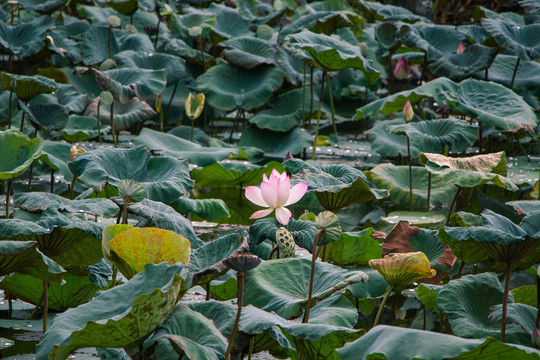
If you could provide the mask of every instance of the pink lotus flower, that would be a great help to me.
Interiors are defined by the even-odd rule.
[[[286,172],[280,174],[275,168],[268,179],[265,173],[260,188],[255,186],[249,186],[245,188],[245,195],[247,199],[258,206],[267,207],[267,209],[257,211],[251,215],[250,219],[257,219],[268,215],[275,210],[277,219],[282,225],[287,225],[292,214],[285,206],[293,204],[300,200],[306,192],[308,187],[308,183],[300,183],[290,188],[290,179]]]
[[[459,54],[460,54],[465,51],[466,47],[463,42],[464,41],[460,41],[460,43],[457,49],[456,53]]]
[[[395,78],[402,80],[406,79],[412,76],[410,66],[405,58],[406,57],[401,57],[398,61],[393,71]]]

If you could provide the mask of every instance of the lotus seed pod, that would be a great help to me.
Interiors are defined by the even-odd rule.
[[[258,26],[256,34],[257,38],[259,38],[263,40],[269,40],[271,39],[273,34],[273,29],[269,26],[264,24],[259,26]]]
[[[114,60],[112,59],[105,59],[100,66],[99,70],[102,71],[104,71],[112,69],[114,66]]]
[[[114,102],[114,98],[112,94],[108,91],[104,91],[100,93],[100,103],[105,106],[109,106]]]
[[[366,57],[368,52],[368,47],[366,43],[362,42],[358,43],[358,45],[360,48],[362,56]]]
[[[292,258],[296,257],[295,250],[296,245],[293,237],[291,233],[284,227],[280,227],[276,233],[276,242],[280,252],[280,258]]]
[[[110,26],[114,28],[119,28],[121,25],[121,20],[118,16],[112,15],[110,16],[109,16],[107,20]]]
[[[188,32],[190,37],[198,37],[202,35],[203,30],[201,26],[196,26],[189,28]]]
[[[239,272],[243,272],[248,271],[256,267],[261,263],[261,259],[256,255],[242,254],[233,255],[223,260],[223,263],[230,268],[234,270]]]

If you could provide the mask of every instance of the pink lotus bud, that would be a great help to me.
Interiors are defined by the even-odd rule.
[[[413,118],[414,116],[414,112],[411,104],[410,101],[407,101],[403,109],[403,118],[404,118],[406,122],[410,122]]]
[[[466,47],[463,42],[464,41],[461,41],[457,49],[456,53],[459,54],[460,54],[465,51]]]
[[[401,57],[398,61],[393,71],[395,78],[402,80],[406,79],[413,75],[409,72],[411,72],[411,69],[405,57]]]
[[[293,156],[289,151],[284,158],[284,162],[285,161],[292,159],[293,159]]]

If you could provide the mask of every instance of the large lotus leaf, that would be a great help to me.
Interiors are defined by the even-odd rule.
[[[48,287],[48,303],[49,309],[61,312],[88,302],[96,293],[99,289],[99,286],[91,282],[87,275],[79,276],[67,273],[61,283],[51,283]],[[0,287],[22,300],[37,305],[42,301],[41,297],[43,293],[43,279],[37,278],[33,276],[24,275],[18,272],[3,279],[0,283]]]
[[[308,192],[314,192],[317,196],[318,200],[325,209],[331,210],[345,207],[353,203],[367,203],[383,197],[386,193],[385,191],[377,190],[367,179],[363,172],[345,164],[339,164],[319,165],[315,163],[310,163],[297,159],[290,159],[283,164],[293,175],[293,181],[297,183],[304,182],[309,183]]]
[[[248,28],[253,25],[251,22],[246,20],[239,14],[238,10],[228,7],[223,4],[211,3],[204,13],[208,14],[212,14],[216,16],[215,20],[215,24],[211,29],[213,37],[215,37],[214,42],[218,42],[222,39],[226,39],[237,38],[245,36],[253,36],[253,32]]]
[[[260,129],[256,126],[250,126],[243,131],[239,143],[240,146],[256,147],[265,151],[267,157],[282,158],[288,153],[298,154],[312,143],[312,136],[304,129],[298,126],[286,132],[280,132],[263,129]]]
[[[293,22],[283,27],[280,34],[284,37],[290,34],[296,33],[306,29],[313,31],[315,33],[320,33],[329,35],[335,33],[338,28],[357,26],[361,26],[363,19],[355,13],[348,11],[315,11],[310,13],[305,13]]]
[[[411,27],[405,24],[396,23],[392,22],[385,22],[376,25],[375,30],[375,38],[382,49],[388,52],[393,52],[400,47],[403,42],[407,39],[411,31]]]
[[[209,104],[219,109],[226,110],[233,110],[239,108],[245,110],[250,110],[264,105],[270,98],[273,92],[281,86],[283,78],[283,73],[278,68],[271,66],[259,66],[253,69],[247,70],[228,64],[220,64],[211,68],[197,79],[198,89],[205,94]]]
[[[372,68],[370,62],[362,54],[360,47],[354,46],[336,36],[329,36],[322,34],[316,34],[306,29],[301,32],[290,36],[290,45],[296,47],[300,48],[306,51],[325,69],[331,71],[336,71],[351,67],[359,69],[366,73],[374,72],[375,77],[380,74]]]
[[[478,127],[469,125],[467,121],[451,118],[430,120],[390,126],[388,129],[391,133],[404,134],[408,136],[412,144],[422,152],[439,153],[444,151],[446,147],[455,152],[464,150],[474,143],[478,134]]]
[[[118,213],[118,206],[108,199],[97,198],[93,199],[80,199],[70,200],[54,193],[36,192],[15,194],[15,201],[18,206],[24,210],[32,212],[43,211],[47,210],[49,208],[53,208],[60,211],[67,211],[73,213],[85,213],[98,216],[108,217]]]
[[[379,111],[386,115],[389,115],[395,112],[401,112],[404,106],[407,101],[414,105],[427,97],[437,98],[441,96],[442,93],[448,92],[452,94],[456,93],[458,89],[458,85],[449,79],[442,77],[431,81],[412,90],[406,90],[372,102],[356,110],[356,114],[353,118],[357,120],[360,119],[367,115],[376,115]]]
[[[402,207],[408,206],[410,193],[409,174],[409,170],[408,166],[396,166],[392,164],[380,164],[367,172],[369,178],[378,188],[385,189],[390,193],[390,198]],[[427,195],[429,183],[429,173],[425,168],[413,166],[412,169],[413,193],[413,209],[425,208],[427,203]],[[430,201],[432,205],[439,206],[448,204],[457,190],[455,186],[446,182],[440,175],[433,174],[431,178],[431,190]]]
[[[156,53],[142,54],[132,50],[128,50],[117,54],[115,57],[115,62],[119,68],[135,68],[151,70],[156,70],[165,69],[167,85],[174,84],[181,80],[185,80],[188,78],[185,67],[185,62],[181,57],[163,53]]]
[[[107,246],[110,253],[112,262],[116,265],[120,272],[129,280],[136,274],[142,271],[146,265],[150,263],[155,264],[166,262],[171,265],[179,262],[187,264],[189,261],[191,250],[189,241],[183,236],[179,235],[172,231],[156,228],[136,228],[121,232],[108,242]]]
[[[65,6],[68,0],[18,0],[19,4],[26,9],[38,12],[42,14],[50,14],[60,9]]]
[[[107,6],[108,6],[122,14],[131,16],[138,8],[139,7],[138,0],[110,0],[106,2]]]
[[[134,138],[133,143],[139,146],[143,146],[153,151],[163,151],[166,155],[171,156],[180,160],[188,160],[190,164],[201,166],[205,166],[210,165],[218,161],[224,160],[234,154],[238,155],[238,149],[228,148],[204,147],[196,143],[186,140],[174,135],[160,132],[146,128],[143,128],[138,137]]]
[[[40,159],[53,170],[60,172],[63,176],[65,181],[72,182],[73,175],[69,169],[67,162],[70,161],[70,151],[71,145],[61,142],[46,140],[45,139]]]
[[[165,52],[178,56],[185,59],[189,62],[194,63],[204,64],[207,66],[211,66],[215,61],[212,55],[204,52],[204,57],[200,50],[191,47],[187,43],[180,39],[176,39],[172,38],[166,43],[164,48]]]
[[[2,240],[0,243],[0,274],[7,275],[13,272],[32,276],[38,279],[52,283],[60,283],[65,274],[65,270],[55,262],[50,259],[37,249],[37,242],[33,241],[16,241]]]
[[[527,215],[533,212],[540,211],[540,200],[522,200],[518,201],[514,201],[506,202],[506,204],[512,206],[518,213]]]
[[[309,276],[311,269],[311,263],[310,259],[290,258],[263,262],[256,268],[246,273],[244,303],[253,305],[266,311],[274,311],[279,315],[287,319],[299,317],[302,313],[302,306],[306,303],[308,295]],[[313,299],[315,303],[326,298],[339,291],[348,285],[367,280],[367,275],[359,271],[348,271],[327,263],[318,262],[315,268],[313,288]]]
[[[195,213],[198,217],[208,221],[218,221],[230,216],[230,214],[226,203],[220,199],[192,199],[181,197],[170,204],[176,211],[182,214],[187,214],[191,212]]]
[[[268,65],[275,65],[275,59],[277,56],[277,50],[270,42],[260,39],[252,37],[243,37],[239,38],[236,38],[220,43],[220,46],[224,47],[223,55],[226,60],[230,63],[245,69],[251,69],[259,65],[265,64]]]
[[[98,64],[109,58],[108,42],[109,36],[109,26],[95,25],[82,33],[80,47],[82,62],[86,65]],[[118,52],[120,44],[114,31],[111,35],[110,45],[112,54],[114,54]],[[96,46],[96,44],[102,44],[102,46]]]
[[[47,31],[51,29],[53,25],[53,21],[49,18],[45,16],[41,16],[34,20],[26,21],[21,21],[17,26],[10,26],[5,21],[0,22],[0,45],[5,51],[18,57],[23,58],[36,53],[40,51],[45,46],[44,39],[45,41]]]
[[[15,81],[15,87],[13,91],[21,101],[27,102],[40,94],[50,93],[56,90],[58,85],[52,80],[39,75],[29,76],[20,75],[5,73],[1,73],[0,76],[4,90],[10,90],[12,81]]]
[[[469,46],[461,53],[448,55],[441,58],[428,66],[432,73],[437,76],[445,76],[453,80],[458,81],[469,77],[476,72],[490,68],[497,54],[497,49],[476,44]]]
[[[532,335],[536,326],[536,319],[538,311],[535,303],[534,307],[529,305],[517,303],[508,304],[507,313],[507,322],[520,325],[529,335]],[[491,310],[489,317],[491,321],[496,322],[500,322],[502,318],[502,305],[495,305]],[[530,346],[533,344],[528,344],[526,345]]]
[[[500,84],[473,79],[468,79],[461,82],[456,93],[449,94],[445,94],[445,101],[465,114],[476,118],[486,125],[495,127],[501,129],[515,132],[522,128],[527,131],[531,131],[537,126],[538,120],[532,108],[518,95],[511,90]]]
[[[65,126],[60,132],[53,132],[53,135],[62,137],[62,139],[70,143],[77,143],[86,141],[98,137],[99,133],[104,134],[108,133],[111,127],[103,125],[100,127],[100,131],[97,130],[97,119],[93,117],[74,115],[70,115],[65,124]]]
[[[165,320],[174,307],[183,288],[189,283],[185,269],[182,265],[168,265],[164,263],[158,265],[148,264],[143,272],[139,273],[130,281],[107,291],[98,293],[94,299],[88,303],[69,310],[57,316],[46,334],[41,339],[37,349],[37,359],[42,360],[52,359],[57,360],[63,360],[76,349],[88,347],[129,347],[139,343]]]
[[[255,211],[260,210],[260,207],[247,200],[244,189],[239,187],[234,186],[231,188],[225,183],[222,184],[217,184],[218,187],[210,188],[198,194],[197,199],[201,200],[208,199],[215,199],[223,201],[227,206],[230,215],[227,217],[219,221],[219,223],[243,225],[251,225],[255,221],[249,218]],[[174,201],[170,206],[175,206]],[[192,216],[193,219],[197,219],[197,217]]]
[[[275,243],[276,241],[276,233],[281,227],[285,228],[292,234],[295,244],[311,252],[313,251],[313,240],[317,230],[318,229],[314,222],[309,221],[297,220],[291,218],[286,226],[284,226],[277,221],[277,219],[271,217],[269,218],[259,219],[254,224],[249,227],[249,243],[255,245],[259,245],[268,239]],[[324,245],[321,240],[317,245]]]
[[[518,58],[517,56],[499,54],[497,56],[489,69],[488,76],[488,80],[500,83],[507,87],[510,87],[514,69]],[[540,81],[540,64],[535,61],[527,61],[521,60],[516,73],[513,86],[518,89],[528,89],[533,90],[539,87]],[[484,78],[485,74],[482,72],[476,75],[477,78]]]
[[[466,338],[481,338],[486,336],[490,336],[496,339],[500,339],[500,324],[492,322],[489,319],[490,307],[501,303],[503,298],[504,290],[497,277],[494,273],[484,273],[476,275],[469,275],[449,282],[439,293],[437,297],[437,306],[448,315],[449,322],[455,335]],[[506,340],[511,343],[526,344],[530,344],[530,337],[517,324],[508,324],[506,330]],[[509,302],[513,303],[513,298],[509,296]]]
[[[280,95],[268,104],[269,108],[258,112],[251,117],[249,122],[256,125],[260,129],[265,129],[280,132],[286,132],[297,126],[302,118],[302,91],[299,88]]]
[[[114,106],[113,113],[115,130],[118,131],[128,129],[137,124],[141,124],[147,120],[152,118],[158,114],[145,102],[137,98],[133,98],[125,104],[117,101],[114,102]],[[95,97],[86,109],[85,114],[87,116],[97,117],[97,108],[99,101],[99,97]],[[110,106],[102,106],[100,108],[100,118],[101,124],[110,124]]]
[[[260,166],[243,161],[225,160],[200,169],[193,169],[191,175],[197,186],[201,188],[209,187],[214,188],[218,187],[223,188],[229,188],[244,187],[252,185],[258,185],[262,181],[263,173],[269,176],[273,169],[277,169],[281,174],[284,170],[283,166],[277,162],[271,162],[264,166]]]
[[[27,106],[21,102],[19,105],[30,121],[35,128],[47,133],[64,128],[68,119],[68,115],[63,105],[55,104],[40,104]]]
[[[366,10],[364,11],[376,20],[383,21],[401,21],[413,23],[417,21],[428,22],[429,20],[422,16],[417,15],[403,7],[388,4],[384,4],[376,2],[366,1],[361,0],[357,3]]]
[[[388,128],[393,125],[400,125],[405,124],[405,120],[401,118],[397,118],[389,120],[379,120],[368,130],[364,133],[368,134],[371,141],[371,148],[381,155],[391,157],[396,157],[400,154],[405,155],[408,153],[406,137],[401,136],[390,132]],[[410,148],[411,156],[416,157],[420,152],[412,142]]]
[[[394,225],[401,221],[405,221],[413,225],[418,226],[430,227],[437,226],[441,225],[444,221],[446,217],[444,214],[424,211],[394,211],[385,216],[380,219],[389,224]]]
[[[433,174],[439,175],[444,183],[456,185],[462,187],[474,187],[491,181],[496,185],[513,191],[517,190],[517,186],[504,176],[506,173],[506,162],[504,152],[479,155],[466,158],[454,158],[445,156],[440,154],[426,153],[421,153],[419,157],[420,163],[424,164],[427,170]]]
[[[16,178],[23,174],[30,166],[34,160],[39,157],[43,146],[43,140],[38,138],[31,139],[26,135],[18,131],[9,129],[4,131],[0,131],[0,143],[2,144],[2,148],[0,152],[0,180],[8,180]]]
[[[434,24],[415,24],[415,26],[404,43],[409,47],[415,49],[420,49],[427,53],[427,57],[429,61],[435,61],[445,56],[455,54],[461,41],[465,41],[465,36],[456,30],[454,26],[446,26]]]
[[[327,260],[331,260],[336,265],[346,265],[350,264],[361,265],[367,266],[370,259],[382,258],[381,248],[378,241],[372,237],[373,228],[369,228],[358,232],[343,232],[339,241],[327,245],[325,253]]]
[[[501,20],[489,19],[483,19],[482,22],[483,27],[492,35],[499,45],[503,47],[512,49],[518,57],[524,60],[534,60],[540,57],[540,24],[535,24],[514,26]]]
[[[540,351],[525,346],[505,344],[491,338],[483,339],[465,339],[451,335],[392,326],[380,325],[372,329],[366,334],[354,342],[346,345],[336,351],[342,360],[370,359],[385,360],[439,360],[443,358],[448,360],[455,359],[471,359],[486,360],[499,359],[510,360],[514,359],[535,360],[540,358]]]
[[[189,177],[189,167],[187,161],[180,161],[170,157],[151,157],[150,153],[143,148],[119,149],[101,147],[81,154],[73,161],[69,163],[70,168],[80,181],[91,186],[102,186],[105,182],[117,186],[121,180],[131,179],[140,183],[146,190],[148,199],[165,202],[166,203],[178,198],[182,194],[187,194],[193,185],[192,181]]]
[[[202,30],[202,36],[207,36],[211,28],[215,26],[216,15],[211,14],[192,8],[186,9],[186,14],[182,15],[178,15],[173,13],[170,18],[169,23],[172,31],[176,33],[182,38],[188,38],[190,30],[196,27],[200,27]]]

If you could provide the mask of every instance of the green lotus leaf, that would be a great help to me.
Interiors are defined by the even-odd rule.
[[[202,241],[198,238],[193,229],[191,222],[173,209],[172,207],[158,201],[154,201],[147,199],[145,199],[139,202],[128,205],[128,210],[135,215],[144,218],[148,220],[147,226],[153,226],[168,230],[171,230],[187,238],[190,242],[192,250],[203,245]]]
[[[540,212],[532,213],[524,218],[521,225],[517,225],[507,218],[490,210],[485,210],[482,214],[482,226],[458,227],[443,227],[439,228],[438,236],[442,243],[451,247],[454,255],[468,263],[474,264],[487,259],[492,260],[496,267],[505,269],[511,263],[513,269],[525,269],[536,263],[540,262],[540,241],[540,229],[539,224]]]
[[[301,32],[290,36],[290,46],[296,47],[304,50],[309,53],[320,66],[329,71],[336,71],[351,67],[359,69],[365,73],[374,73],[375,77],[380,74],[371,67],[370,61],[363,56],[360,48],[352,45],[342,40],[336,36],[329,36],[322,34],[316,34],[306,29]]]
[[[338,28],[360,26],[365,21],[357,14],[350,11],[323,11],[308,12],[291,23],[283,27],[280,34],[284,37],[291,34],[297,33],[305,29],[313,31],[315,33],[330,35],[335,33]]]
[[[17,205],[24,210],[32,212],[41,212],[51,208],[53,208],[59,211],[67,211],[71,213],[84,213],[99,216],[108,217],[112,216],[118,212],[118,206],[108,199],[80,199],[70,200],[54,193],[36,192],[24,193],[16,194],[14,198]]]
[[[45,45],[44,41],[46,37],[47,31],[53,27],[53,21],[49,18],[45,16],[41,16],[34,20],[28,21],[23,21],[19,24],[15,26],[8,25],[5,21],[0,22],[0,47],[7,52],[16,56],[22,58],[32,55],[40,51]]]
[[[465,339],[451,335],[392,326],[380,325],[372,329],[359,339],[336,351],[342,360],[352,360],[361,358],[387,360],[400,360],[417,359],[421,360],[458,359],[474,358],[480,360],[489,360],[502,355],[504,359],[512,359],[535,360],[540,358],[540,352],[530,347],[502,343],[492,338],[482,339]],[[441,347],[444,342],[445,346]]]
[[[283,73],[275,67],[271,66],[259,66],[253,69],[247,70],[228,64],[220,64],[211,68],[197,79],[197,86],[200,91],[204,93],[209,104],[221,110],[233,110],[239,108],[245,110],[251,110],[265,104],[270,98],[273,92],[281,86],[283,78]]]
[[[462,187],[472,187],[490,182],[500,187],[515,191],[518,187],[508,179],[502,175],[506,175],[506,164],[504,152],[479,155],[466,158],[452,158],[439,154],[425,153],[421,153],[419,157],[420,163],[424,164],[429,172],[440,176],[443,182],[456,185]]]
[[[187,194],[193,185],[192,181],[189,177],[188,165],[186,161],[179,161],[170,157],[156,157],[152,158],[148,151],[140,147],[128,149],[117,149],[100,147],[79,155],[75,160],[69,163],[69,167],[81,182],[93,186],[102,186],[105,182],[117,186],[122,179],[131,179],[140,183],[146,190],[148,199],[165,202],[169,202],[183,194]]]
[[[174,84],[181,80],[187,80],[188,76],[186,73],[185,62],[182,58],[173,55],[162,53],[156,53],[142,54],[132,50],[128,50],[118,53],[115,57],[115,62],[119,68],[134,68],[150,70],[156,70],[165,69],[167,85]]]
[[[391,157],[396,157],[400,154],[405,155],[408,153],[406,137],[401,136],[390,132],[388,128],[394,125],[401,125],[406,123],[404,119],[400,118],[389,120],[379,120],[365,133],[369,135],[371,142],[371,148],[381,155]],[[414,143],[410,143],[411,156],[416,157],[421,152],[416,147]]]
[[[518,58],[517,56],[498,54],[489,69],[488,76],[488,80],[502,84],[507,87],[510,87],[514,69]],[[532,90],[537,88],[540,83],[540,64],[535,61],[527,61],[521,60],[516,73],[513,86],[517,89],[523,89]],[[475,75],[475,77],[483,79],[485,75],[484,72]]]
[[[497,53],[497,49],[480,45],[475,44],[468,46],[461,54],[453,54],[442,57],[428,66],[433,75],[450,77],[450,79],[458,81],[469,77],[476,72],[485,70],[489,68],[493,62]]]
[[[262,64],[269,65],[275,65],[275,59],[277,56],[277,51],[273,45],[269,42],[261,39],[250,37],[243,37],[239,38],[234,38],[220,43],[220,47],[224,47],[223,55],[226,60],[230,63],[245,69],[251,69]]]
[[[181,197],[170,204],[176,211],[182,214],[187,214],[192,212],[202,219],[209,221],[218,221],[230,216],[230,214],[226,203],[220,199],[192,199]]]
[[[486,40],[490,38],[489,34],[482,26],[474,24],[466,24],[457,26],[457,30],[466,36],[469,43],[474,44],[483,44]]]
[[[247,129],[243,130],[239,143],[240,146],[255,147],[259,148],[265,151],[267,157],[282,158],[288,153],[295,154],[299,153],[312,143],[312,136],[304,129],[298,126],[297,126],[286,132],[280,132],[263,129],[261,129],[256,126],[249,126]]]
[[[367,179],[363,172],[348,165],[340,164],[319,165],[315,163],[310,163],[297,159],[292,159],[285,161],[284,165],[293,175],[293,181],[297,183],[306,181],[309,185],[308,192],[314,192],[317,196],[318,200],[325,209],[332,210],[342,208],[354,203],[367,203],[381,198],[385,195],[385,191],[377,190]]]
[[[483,19],[482,22],[483,27],[490,33],[501,47],[508,48],[512,50],[520,58],[524,60],[534,60],[540,58],[540,24],[521,25],[515,26],[501,20],[491,19]]]
[[[437,311],[440,311],[436,303],[437,296],[440,291],[444,286],[431,284],[420,284],[416,289],[417,296],[422,302],[427,309],[433,309]]]
[[[19,4],[26,9],[29,10],[38,12],[42,14],[50,14],[64,7],[69,0],[18,0]]]
[[[403,42],[407,39],[411,31],[411,27],[405,24],[396,23],[392,22],[384,22],[375,26],[375,38],[380,46],[383,50],[393,52],[400,47]]]
[[[224,4],[211,3],[205,13],[215,15],[215,25],[211,28],[212,35],[211,37],[214,43],[219,42],[224,39],[239,38],[245,36],[253,36],[253,32],[248,28],[253,24],[241,16],[238,10],[229,7]]]
[[[0,142],[2,145],[2,159],[0,162],[0,180],[8,180],[16,178],[23,174],[30,166],[35,159],[39,158],[43,145],[43,139],[36,138],[31,140],[27,135],[15,130],[7,130],[3,131],[0,131]]]
[[[342,230],[339,219],[333,212],[329,211],[323,211],[318,214],[315,219],[315,224],[319,229],[324,227],[325,231],[323,237],[319,240],[318,244],[319,246],[326,245],[333,243],[340,240],[342,234]]]
[[[60,283],[66,272],[63,268],[43,254],[37,247],[37,242],[33,241],[16,241],[2,240],[0,243],[0,274],[4,275],[8,275],[15,272],[37,278],[38,279],[52,283]]]
[[[500,338],[500,323],[491,322],[489,318],[490,311],[490,307],[502,303],[504,290],[495,273],[481,273],[483,274],[465,276],[455,280],[452,280],[439,291],[436,302],[438,307],[448,315],[449,322],[455,335],[466,338],[481,338],[486,336],[490,336],[496,339]],[[507,324],[506,331],[506,340],[511,343],[524,344],[530,344],[530,336],[525,333],[518,324]],[[513,303],[512,297],[509,297],[509,303]]]
[[[381,217],[381,221],[382,220],[389,224],[394,225],[401,221],[405,221],[413,225],[420,226],[430,227],[437,226],[441,225],[445,219],[445,215],[439,213],[435,213],[424,211],[394,211],[389,213],[386,217]]]
[[[70,309],[56,317],[48,331],[41,339],[37,349],[36,358],[42,360],[50,359],[63,360],[76,349],[88,347],[128,347],[138,344],[164,321],[173,309],[179,296],[183,293],[182,289],[189,283],[188,276],[183,265],[168,265],[163,263],[158,265],[148,264],[144,271],[138,274],[127,283],[97,294],[93,300],[76,308]]]
[[[27,106],[21,102],[19,105],[21,109],[26,115],[34,127],[48,134],[49,133],[64,128],[68,119],[68,115],[64,106],[56,104],[42,104]]]
[[[110,0],[106,2],[106,5],[117,11],[122,14],[125,15],[131,16],[139,7],[138,0]]]
[[[292,235],[296,244],[312,253],[313,249],[313,239],[318,228],[313,222],[309,221],[296,220],[291,218],[286,226],[279,223],[274,217],[256,220],[254,224],[249,227],[249,240],[250,244],[257,245],[261,244],[267,239],[276,242],[276,232],[282,227],[286,228]],[[318,245],[322,245],[319,242]]]
[[[144,101],[137,98],[134,98],[125,104],[117,101],[114,102],[114,106],[113,113],[115,130],[118,131],[128,129],[138,124],[141,124],[157,115],[157,113]],[[102,106],[100,108],[100,118],[101,124],[110,124],[110,106]],[[97,117],[97,108],[99,101],[99,97],[96,97],[86,109],[85,116]]]
[[[402,21],[412,23],[419,21],[425,22],[429,22],[427,18],[417,15],[403,7],[387,4],[383,4],[376,2],[364,1],[362,0],[357,3],[364,9],[364,13],[369,15],[365,17],[369,20],[369,16],[370,17],[376,20],[383,21]]]
[[[213,321],[205,317],[200,313],[190,309],[185,304],[180,304],[176,306],[171,315],[156,331],[154,335],[146,342],[150,346],[156,346],[153,355],[162,359],[176,357],[175,352],[192,360],[217,360],[223,357],[227,348],[228,341],[216,327]]]
[[[199,166],[207,166],[219,161],[227,159],[233,154],[237,155],[239,150],[230,148],[204,147],[198,144],[171,134],[167,134],[146,128],[143,128],[138,137],[133,139],[134,145],[143,146],[153,151],[162,151],[167,155],[182,160],[188,160],[190,164],[195,164]]]
[[[81,34],[81,38],[80,49],[82,62],[86,65],[90,65],[99,64],[110,57],[107,44],[109,40],[109,26],[99,25],[94,25]],[[120,43],[114,31],[111,36],[110,46],[112,54],[115,54],[119,51]],[[103,44],[103,46],[94,46],[97,44]]]
[[[201,53],[201,51],[193,48],[181,39],[177,39],[171,38],[165,45],[164,50],[168,53],[172,54],[185,59],[191,63],[196,63],[203,64],[203,63],[207,66],[211,66],[214,64],[215,60],[213,56],[205,52]]]
[[[92,283],[87,275],[83,276],[79,276],[68,273],[64,277],[62,283],[52,283],[48,285],[48,303],[49,309],[61,312],[85,303],[92,299],[99,289],[97,285]],[[18,272],[3,279],[0,283],[0,287],[6,291],[8,291],[15,296],[27,302],[38,305],[42,301],[41,297],[43,293],[43,280],[32,276],[24,275]]]
[[[523,214],[529,215],[530,214],[537,211],[540,211],[540,200],[523,200],[519,201],[514,201],[506,202],[506,204],[512,206],[518,213]]]
[[[369,260],[382,257],[381,248],[377,240],[372,237],[372,227],[364,230],[356,232],[344,232],[342,233],[339,241],[326,245],[326,259],[330,260],[337,265],[344,265],[353,264],[362,266],[366,266]]]
[[[118,184],[118,188],[119,196],[126,201],[127,196],[129,202],[133,203],[141,201],[146,197],[146,191],[143,186],[139,183],[131,179],[122,179]]]
[[[506,87],[496,83],[489,82],[473,79],[468,79],[461,82],[457,92],[453,94],[445,94],[445,101],[465,114],[476,118],[486,125],[495,127],[504,130],[515,132],[522,128],[526,131],[530,131],[537,126],[538,120],[533,110],[522,98]]]
[[[373,259],[369,261],[369,266],[377,270],[384,278],[387,283],[398,288],[403,288],[408,286],[414,282],[423,279],[428,279],[436,275],[436,271],[431,269],[429,260],[424,253],[419,251],[420,252],[396,253],[392,253],[381,259]]]
[[[273,311],[286,319],[295,318],[301,315],[303,311],[302,306],[307,302],[310,269],[311,263],[310,259],[290,258],[263,262],[256,268],[246,273],[244,302],[266,311]],[[326,263],[318,263],[315,269],[313,292],[313,299],[315,303],[325,299],[346,286],[361,281],[367,281],[367,275],[359,271],[350,272]]]
[[[65,127],[60,131],[51,133],[54,135],[63,137],[61,138],[70,143],[79,143],[98,137],[99,133],[104,134],[108,133],[110,130],[110,126],[101,126],[100,131],[97,130],[97,119],[93,117],[74,115],[70,115],[65,124]]]
[[[73,175],[69,169],[67,162],[70,161],[70,151],[71,145],[65,143],[54,141],[44,140],[43,150],[39,159],[42,161],[54,171],[58,171],[63,176],[65,181],[70,182],[72,181]]]
[[[461,227],[480,226],[482,226],[482,218],[480,215],[476,215],[471,213],[460,211],[452,214],[451,219],[452,223],[453,223]]]
[[[121,232],[108,242],[107,246],[113,263],[128,280],[144,269],[145,265],[150,263],[155,264],[166,262],[172,265],[179,262],[187,265],[191,252],[190,243],[186,238],[170,230],[165,230],[157,228],[136,228]]]
[[[508,304],[507,313],[507,322],[521,326],[527,333],[530,337],[532,335],[536,326],[536,319],[538,311],[536,307],[536,302],[534,307],[529,305],[517,303]],[[491,312],[489,315],[489,319],[493,322],[500,323],[502,318],[502,305],[496,305],[491,308]],[[535,346],[530,343],[525,343],[525,345],[530,346]]]
[[[287,132],[297,126],[302,118],[302,91],[299,88],[280,95],[268,103],[269,108],[258,112],[251,117],[249,122],[256,125],[260,129],[265,129],[280,132]]]
[[[193,277],[193,284],[198,284],[202,285],[206,284],[222,275],[230,269],[223,262],[227,257],[241,250],[242,245],[244,238],[239,234],[228,234],[210,242],[199,248],[191,254],[189,267],[194,274]]]
[[[197,186],[201,188],[209,187],[214,188],[229,188],[244,187],[252,185],[259,185],[265,173],[268,177],[274,168],[281,173],[285,170],[279,162],[271,162],[264,166],[260,166],[243,161],[225,160],[200,169],[193,169],[191,175]]]
[[[1,73],[0,76],[3,88],[9,92],[13,80],[16,84],[13,91],[21,101],[26,102],[41,94],[50,93],[54,92],[58,86],[53,80],[38,75],[28,76],[5,73]]]
[[[465,41],[465,36],[456,30],[454,26],[418,23],[414,25],[405,42],[405,45],[413,49],[420,49],[427,53],[427,59],[430,61],[436,61],[444,57],[455,54],[461,41]]]
[[[410,193],[409,174],[409,170],[408,166],[396,166],[392,164],[380,164],[367,172],[368,179],[374,183],[377,188],[386,189],[390,194],[390,198],[401,207],[408,206]],[[413,193],[413,208],[418,209],[425,208],[427,201],[427,196],[429,181],[428,177],[429,173],[425,168],[413,166],[412,169]],[[439,206],[448,204],[457,190],[455,186],[444,181],[443,177],[437,174],[433,174],[431,178],[431,192],[430,201],[432,205]]]
[[[210,31],[215,25],[216,15],[215,15],[200,11],[195,11],[191,13],[187,13],[193,10],[193,8],[189,8],[184,15],[180,15],[174,14],[170,17],[170,25],[172,30],[176,33],[182,38],[188,38],[190,29],[196,27],[200,27],[202,30],[201,36],[206,37]]]
[[[446,147],[455,152],[463,151],[474,143],[478,134],[478,127],[469,125],[466,121],[452,118],[414,122],[398,125],[394,125],[387,128],[390,132],[408,136],[412,144],[422,152],[438,153],[443,152]]]

